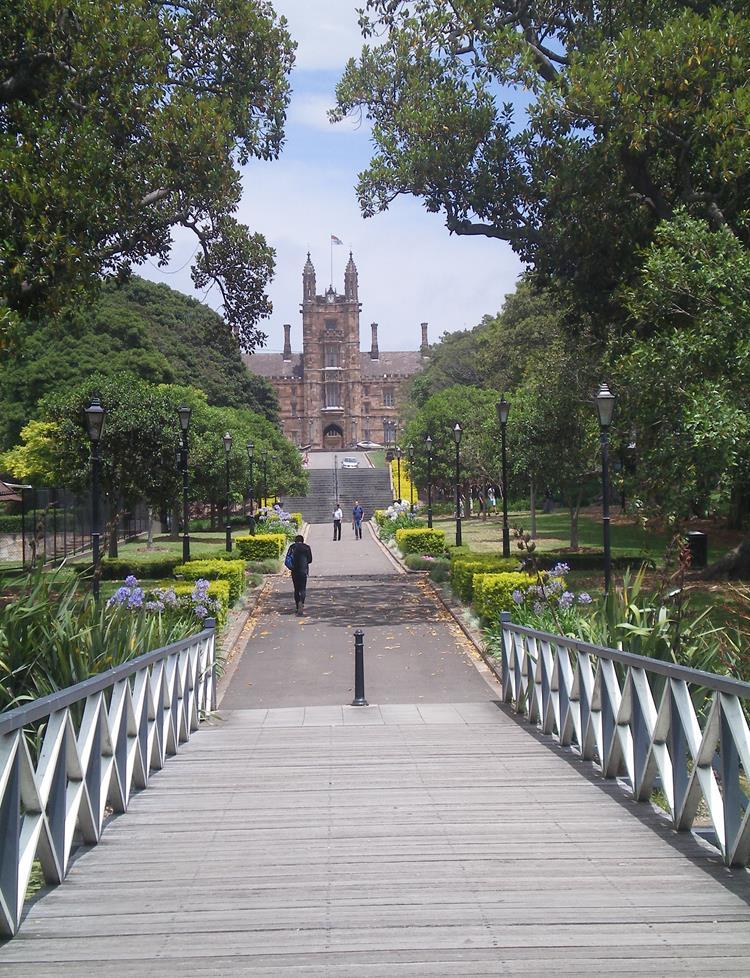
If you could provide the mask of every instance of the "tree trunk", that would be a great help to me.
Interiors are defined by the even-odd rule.
[[[118,530],[119,522],[117,518],[117,514],[115,514],[109,526],[109,543],[108,550],[110,558],[116,558],[119,556],[118,545]]]
[[[581,499],[580,491],[577,496],[569,502],[570,524],[570,549],[576,552],[579,548],[578,527],[578,522]]]
[[[739,486],[735,484],[732,489],[730,503],[728,521],[727,525],[731,529],[742,530],[746,525],[748,513],[750,511],[750,497],[744,486]]]
[[[147,550],[153,550],[153,519],[154,521],[153,507],[148,506],[147,511]]]
[[[181,503],[180,497],[173,500],[171,510],[170,533],[170,539],[175,541],[179,539]]]
[[[703,579],[712,579],[724,577],[750,579],[750,536],[747,536],[732,550],[702,571],[698,576]]]
[[[210,526],[212,531],[215,531],[217,528],[217,510],[216,503],[212,501],[210,505]]]
[[[532,539],[536,539],[537,533],[536,495],[535,481],[532,475],[530,482],[530,534]]]

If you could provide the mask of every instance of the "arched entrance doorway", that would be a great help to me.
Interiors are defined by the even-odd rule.
[[[342,429],[336,424],[331,424],[324,429],[323,436],[323,448],[330,451],[342,450],[344,446],[343,433]]]

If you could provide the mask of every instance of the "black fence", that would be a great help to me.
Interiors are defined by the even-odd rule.
[[[14,505],[15,515],[0,520],[0,569],[28,568],[39,562],[46,564],[58,562],[65,558],[88,551],[91,547],[91,493],[75,494],[63,489],[47,488],[19,488],[20,502]],[[148,514],[146,505],[141,502],[131,507],[123,505],[108,508],[103,500],[102,527],[102,543],[106,548],[115,519],[118,542],[131,539],[147,531]]]

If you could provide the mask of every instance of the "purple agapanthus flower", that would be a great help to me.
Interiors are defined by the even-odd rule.
[[[512,599],[516,605],[522,605],[525,599],[525,595],[519,589],[515,589],[512,594]]]
[[[559,600],[559,604],[560,608],[567,609],[571,607],[574,603],[575,597],[574,593],[569,591],[564,591]]]
[[[134,588],[138,587],[138,579],[134,575],[130,575],[125,578],[124,585],[129,588]]]
[[[562,577],[570,572],[570,566],[563,562],[559,562],[549,571],[549,575],[551,578],[558,577]]]
[[[592,599],[590,595],[586,592],[581,592],[578,596],[577,600],[579,604],[587,605],[592,603]]]

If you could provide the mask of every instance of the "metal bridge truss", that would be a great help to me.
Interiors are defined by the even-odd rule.
[[[214,629],[208,628],[195,636],[146,654],[78,684],[32,702],[0,716],[0,934],[13,935],[19,928],[33,863],[38,858],[47,883],[60,883],[66,877],[76,846],[97,844],[111,812],[126,812],[133,791],[147,787],[152,773],[160,769],[198,727],[200,716],[215,707],[215,656]],[[43,736],[35,764],[34,741],[41,732]]]
[[[745,867],[750,860],[750,810],[741,779],[750,777],[750,737],[746,714],[750,701],[750,684],[661,661],[517,626],[504,613],[502,632],[502,688],[504,701],[566,747],[574,747],[584,759],[596,764],[605,778],[623,777],[634,800],[648,801],[656,787],[663,792],[675,830],[688,831],[707,811],[725,864]]]

